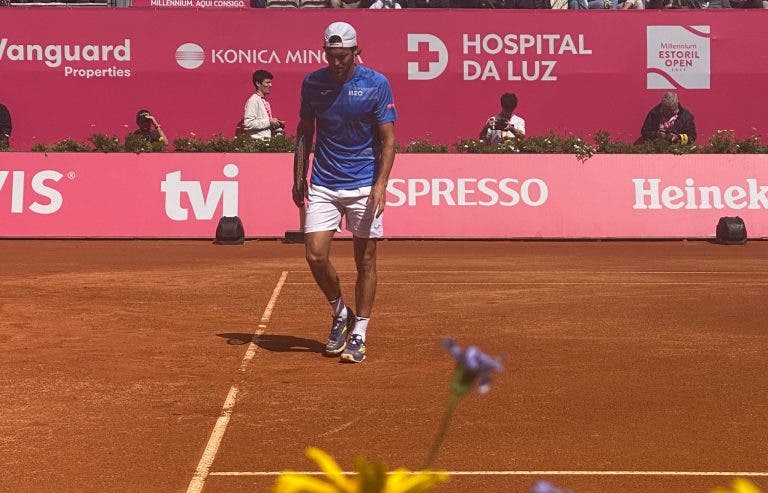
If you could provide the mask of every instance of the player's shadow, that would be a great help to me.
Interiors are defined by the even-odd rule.
[[[324,344],[318,341],[309,339],[286,335],[274,334],[261,334],[256,340],[256,345],[266,350],[276,352],[303,352],[324,353]],[[240,345],[250,343],[253,339],[253,334],[247,333],[221,333],[216,335],[223,338],[231,345]]]

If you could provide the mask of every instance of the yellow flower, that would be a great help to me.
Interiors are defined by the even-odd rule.
[[[732,489],[721,488],[717,488],[711,491],[711,493],[761,493],[761,491],[756,485],[749,481],[745,479],[740,478],[736,478],[732,484]]]
[[[406,469],[399,469],[388,475],[385,465],[381,462],[371,463],[362,458],[358,458],[356,462],[357,475],[349,477],[346,476],[332,457],[318,448],[309,447],[306,452],[307,456],[316,462],[326,476],[322,479],[287,471],[279,475],[272,493],[420,493],[428,491],[435,485],[447,481],[448,477],[447,473],[425,471],[411,472]]]

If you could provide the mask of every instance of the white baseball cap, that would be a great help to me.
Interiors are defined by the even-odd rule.
[[[335,48],[341,47],[344,48],[351,48],[357,46],[356,33],[355,29],[349,24],[345,22],[334,22],[325,29],[324,36],[324,47]]]

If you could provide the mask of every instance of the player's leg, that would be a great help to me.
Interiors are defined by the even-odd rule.
[[[356,305],[357,313],[354,327],[347,347],[341,355],[342,360],[353,362],[362,362],[365,358],[366,349],[365,344],[367,328],[372,311],[376,293],[377,281],[377,239],[383,236],[383,217],[375,217],[372,207],[366,203],[367,197],[366,189],[361,189],[363,193],[359,199],[346,205],[347,228],[354,234],[353,242],[355,261],[357,270],[356,291]]]
[[[341,292],[340,283],[337,272],[330,260],[330,252],[333,236],[341,219],[341,211],[335,203],[332,191],[311,186],[308,193],[304,234],[306,259],[315,280],[331,306],[332,316],[331,328],[326,346],[326,354],[336,355],[343,351],[347,344],[348,333],[354,322],[354,315],[344,302]]]
[[[330,260],[330,250],[333,236],[336,231],[319,231],[315,232],[304,233],[306,260],[316,282],[327,299],[332,300],[341,297],[340,282],[336,271]]]
[[[376,255],[377,251],[377,238],[361,238],[355,237],[353,240],[355,261],[357,272],[357,276],[355,290],[357,313],[358,317],[362,317],[369,318],[371,314],[375,297],[377,284]]]
[[[356,309],[358,310],[347,347],[341,354],[341,360],[357,363],[362,362],[366,356],[366,334],[375,298],[377,283],[376,256],[377,250],[377,238],[363,238],[353,237],[355,262],[357,268],[356,293]]]

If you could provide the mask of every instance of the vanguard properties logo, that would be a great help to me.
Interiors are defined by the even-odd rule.
[[[17,43],[8,38],[0,38],[0,64],[9,63],[41,63],[50,69],[62,70],[65,77],[83,78],[87,79],[116,77],[125,78],[131,77],[131,69],[129,64],[132,60],[131,53],[131,39],[123,38],[122,43],[106,44],[77,44],[73,43],[61,44],[57,43],[47,44]]]
[[[710,26],[706,25],[696,26],[647,26],[647,89],[710,89]]]
[[[201,66],[204,62],[205,57],[203,48],[199,45],[194,43],[184,43],[177,48],[175,55],[176,62],[183,68],[188,69],[195,69]]]

